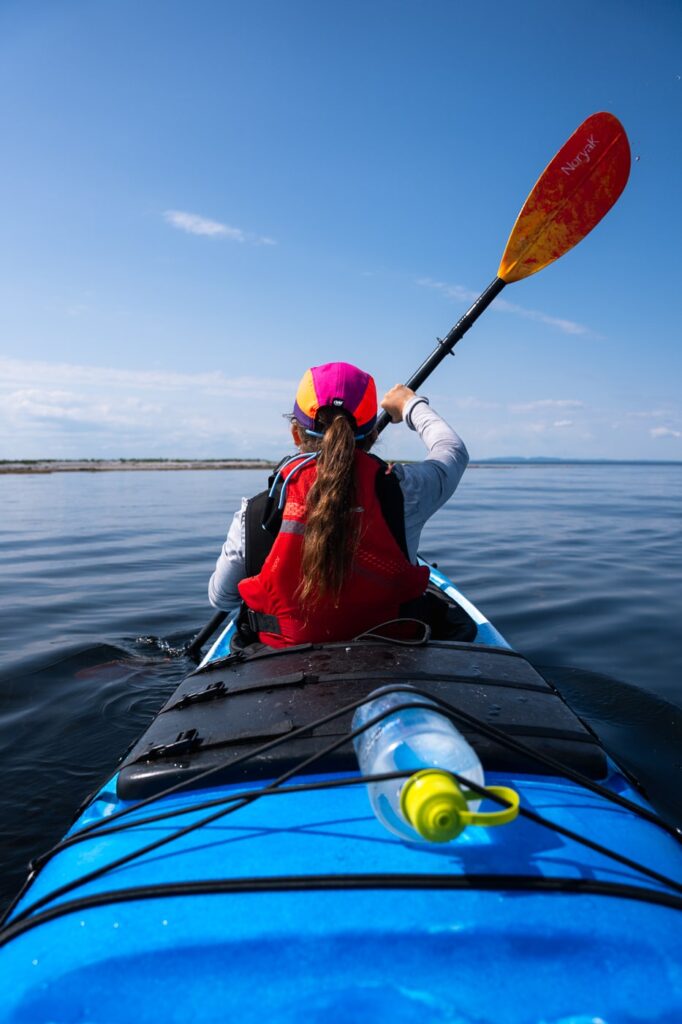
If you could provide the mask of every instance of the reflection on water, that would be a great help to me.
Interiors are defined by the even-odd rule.
[[[613,678],[579,669],[556,666],[536,666],[542,675],[557,689],[572,708],[593,730],[619,766],[628,773],[661,815],[671,823],[682,829],[682,709],[655,695]]]
[[[141,732],[191,665],[161,655],[153,660],[142,649],[137,656],[132,645],[127,650],[99,644],[40,667],[34,672],[2,679],[2,713],[0,717],[0,735],[3,752],[3,784],[0,790],[0,820],[5,847],[0,904],[19,887],[30,859],[56,842],[73,820],[78,809],[114,769],[121,756]]]
[[[98,787],[192,665],[179,651],[210,616],[205,587],[239,497],[257,492],[266,483],[262,471],[200,472],[67,474],[1,478],[3,512],[0,533],[0,745],[3,752],[3,785],[0,791],[0,833],[4,838],[1,902],[21,884],[27,862],[62,836],[83,800]],[[661,812],[682,822],[678,791],[680,775],[680,646],[676,639],[682,589],[680,502],[682,495],[682,466],[565,467],[469,470],[454,500],[427,525],[420,550],[451,576],[512,643],[544,672],[623,764],[642,781]]]

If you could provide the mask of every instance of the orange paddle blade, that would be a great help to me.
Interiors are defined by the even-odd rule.
[[[625,187],[630,169],[630,149],[625,130],[616,117],[606,112],[599,112],[586,119],[559,151],[542,173],[518,216],[508,240],[497,274],[506,283],[518,281],[540,270],[567,252],[591,231],[614,204]]]

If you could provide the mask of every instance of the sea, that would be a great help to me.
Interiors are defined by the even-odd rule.
[[[0,475],[0,906],[10,900],[26,876],[28,862],[64,835],[81,804],[113,770],[122,755],[193,666],[183,648],[213,614],[207,600],[207,583],[240,497],[257,493],[267,483],[265,470],[188,470],[172,471],[65,472]],[[469,467],[454,497],[425,527],[419,552],[440,567],[497,627],[511,644],[537,666],[597,733],[615,758],[639,780],[657,809],[670,821],[682,826],[682,464],[495,464]]]

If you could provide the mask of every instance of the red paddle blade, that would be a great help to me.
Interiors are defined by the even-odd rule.
[[[605,111],[591,116],[584,121],[543,171],[520,212],[510,235],[497,273],[498,277],[508,283],[520,280],[540,270],[567,252],[591,231],[614,204],[625,187],[630,171],[630,149],[625,130],[616,117]]]

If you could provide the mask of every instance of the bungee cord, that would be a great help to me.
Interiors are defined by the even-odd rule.
[[[431,891],[499,891],[558,894],[597,895],[637,901],[674,910],[682,910],[682,898],[660,890],[618,882],[611,882],[585,878],[508,874],[473,874],[453,875],[392,873],[370,874],[352,874],[341,873],[332,875],[302,875],[200,880],[187,882],[153,884],[92,894],[48,908],[29,918],[12,922],[0,931],[0,947],[39,926],[64,916],[99,907],[149,899],[211,895],[330,891],[426,890]]]
[[[434,698],[428,695],[424,704],[412,701],[385,711],[311,755],[281,775],[271,784],[238,797],[232,793],[229,798],[230,805],[154,841],[57,888],[32,903],[13,918],[11,926],[27,919],[47,904],[79,887],[231,814],[265,796],[288,793],[290,787],[282,788],[289,779],[308,768],[361,733],[397,711],[412,708],[433,709]],[[681,894],[682,884],[638,862],[545,818],[522,806],[518,809],[520,815],[629,868]],[[452,771],[455,780],[479,795],[505,807],[509,805],[508,801]],[[372,697],[368,696],[296,731],[304,731],[356,708],[367,702]],[[447,702],[436,699],[444,715],[454,721],[461,719],[463,713],[449,706]],[[397,691],[426,696],[414,687],[400,686],[384,688],[384,692]],[[128,814],[153,800],[149,799],[124,810]],[[95,832],[98,837],[106,834],[107,828],[89,829],[88,836]],[[295,733],[290,733],[285,737],[280,737],[265,747],[291,739]],[[349,779],[337,780],[340,787],[349,783]],[[296,790],[318,786],[314,782]],[[173,817],[177,812],[170,811],[166,817]],[[106,819],[105,824],[111,824],[113,816]],[[194,805],[187,811],[201,809]],[[180,788],[177,784],[166,792]],[[364,778],[358,777],[356,781],[367,782]],[[243,758],[254,757],[254,751]],[[80,833],[70,839],[74,840],[80,837]],[[0,931],[0,942],[4,933]],[[219,803],[226,803],[227,797]],[[159,799],[163,793],[153,799]]]

